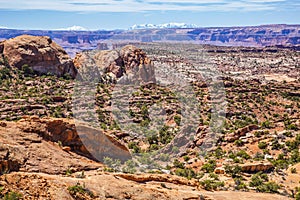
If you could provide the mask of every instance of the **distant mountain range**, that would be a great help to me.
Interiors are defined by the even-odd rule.
[[[139,29],[157,29],[174,28],[195,28],[200,27],[194,24],[178,23],[174,23],[174,22],[172,23],[159,24],[157,25],[152,24],[148,24],[132,25],[134,26],[130,27],[130,30]]]
[[[63,47],[72,56],[74,56],[76,52],[88,49],[107,49],[109,44],[117,42],[126,43],[153,42],[190,42],[200,44],[208,44],[224,46],[249,46],[256,47],[273,46],[292,47],[300,50],[300,25],[287,25],[283,24],[242,27],[214,27],[200,28],[195,25],[190,25],[182,23],[167,23],[169,24],[153,25],[154,24],[136,25],[129,30],[109,30],[87,31],[83,27],[75,26],[69,28],[57,30],[26,30],[0,29],[0,40],[8,39],[14,37],[25,34],[44,36],[48,36]]]
[[[88,29],[81,26],[77,26],[76,25],[69,27],[65,28],[55,29],[58,30],[73,31],[88,31]]]

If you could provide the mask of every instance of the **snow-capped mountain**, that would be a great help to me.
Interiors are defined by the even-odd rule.
[[[173,23],[167,23],[155,25],[153,24],[144,24],[134,25],[130,27],[130,30],[137,29],[156,29],[173,28],[195,28],[199,27],[195,24],[178,23],[177,23],[171,22]]]
[[[73,25],[75,26],[65,28],[55,29],[57,30],[72,31],[87,31],[89,30],[81,26],[79,26]]]
[[[8,27],[0,26],[0,29],[8,29]]]

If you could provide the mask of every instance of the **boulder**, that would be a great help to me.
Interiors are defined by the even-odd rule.
[[[222,167],[217,167],[216,169],[215,167],[214,173],[217,174],[225,174],[225,169]]]
[[[63,48],[51,40],[51,38],[46,36],[37,36],[23,35],[4,41],[0,46],[0,51],[7,59],[10,66],[22,69],[23,65],[27,65],[33,69],[36,73],[41,74],[47,74],[49,73],[54,75],[61,76],[69,74],[73,79],[76,75],[76,68],[75,68],[71,58],[68,55]]]
[[[1,127],[6,127],[7,125],[5,122],[1,121],[0,124]]]

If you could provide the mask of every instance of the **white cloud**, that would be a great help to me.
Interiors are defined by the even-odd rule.
[[[244,11],[267,10],[277,9],[276,3],[283,3],[288,4],[288,1],[284,0],[184,0],[186,1],[178,0],[123,0],[119,1],[105,0],[34,0],[9,0],[11,1],[4,0],[0,0],[0,9],[21,10],[30,10],[34,9],[47,10],[66,11],[87,12],[133,12],[146,11],[177,10],[200,11]]]

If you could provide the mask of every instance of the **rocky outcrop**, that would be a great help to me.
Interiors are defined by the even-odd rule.
[[[193,180],[188,180],[185,178],[171,175],[163,174],[143,174],[139,175],[133,174],[116,174],[116,176],[121,177],[128,180],[134,181],[140,183],[144,183],[152,181],[161,182],[166,182],[176,184],[192,186],[199,186],[199,184],[197,181]]]
[[[244,136],[248,133],[254,130],[256,130],[260,127],[256,125],[250,125],[248,126],[247,126],[243,128],[239,129],[233,133],[231,133],[225,136],[225,141],[232,142],[238,139],[243,136]]]
[[[18,125],[21,130],[25,132],[31,132],[36,133],[46,140],[56,142],[61,142],[63,146],[67,146],[71,148],[66,148],[63,150],[68,151],[73,150],[73,151],[92,159],[95,159],[102,162],[104,157],[109,157],[123,161],[125,161],[130,158],[130,154],[127,148],[123,145],[111,137],[105,134],[101,131],[84,124],[76,124],[77,126],[73,122],[66,119],[56,119],[46,118],[42,119],[32,116],[34,117],[23,117],[23,119],[19,121]]]
[[[274,167],[271,163],[267,162],[256,162],[252,163],[246,163],[241,165],[241,168],[243,172],[251,173],[260,172],[268,171],[274,168]]]
[[[109,76],[115,79],[119,79],[122,77],[123,81],[128,82],[135,82],[137,81],[145,83],[151,82],[155,82],[154,66],[151,61],[147,56],[145,52],[138,48],[132,45],[128,45],[124,47],[119,51],[117,50],[110,50],[100,51],[92,55],[88,52],[78,53],[74,59],[75,66],[79,69],[79,73],[84,73],[86,67],[95,64],[98,68],[101,73]]]
[[[13,146],[6,145],[2,144],[0,144],[0,174],[2,174],[14,171],[18,171],[23,163],[24,162],[24,158],[21,156],[22,154],[17,148],[13,148]]]
[[[225,168],[221,167],[217,167],[216,169],[215,167],[214,173],[217,174],[225,174]]]
[[[48,73],[59,76],[68,75],[72,77],[76,77],[76,70],[72,61],[66,52],[59,45],[52,41],[51,37],[43,36],[37,36],[23,35],[2,42],[0,45],[0,54],[7,58],[7,60],[10,66],[19,68],[20,70],[25,65],[27,65],[33,69],[36,73],[41,74],[48,74]]]
[[[13,122],[6,122],[6,127],[0,127],[0,174],[8,173],[16,171],[29,172],[39,172],[51,174],[65,174],[67,170],[74,172],[84,170],[94,170],[102,167],[103,165],[71,151],[64,151],[64,146],[59,142],[46,141],[41,135],[45,134],[46,128],[43,123],[38,123],[36,119],[32,119],[31,124],[29,121]],[[22,127],[27,127],[26,131],[22,131]],[[29,129],[30,125],[34,128]]]

